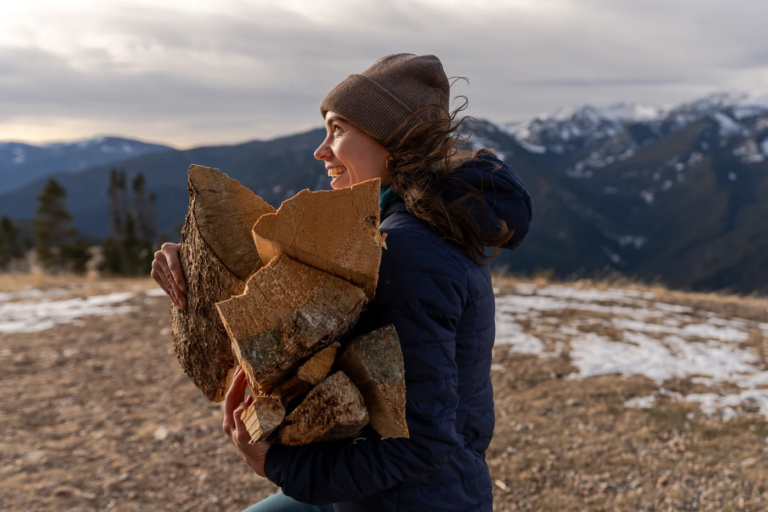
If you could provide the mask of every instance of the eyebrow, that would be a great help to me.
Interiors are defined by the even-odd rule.
[[[330,126],[333,122],[338,121],[346,122],[346,120],[340,116],[338,115],[333,115],[335,116],[331,116],[326,122],[327,123],[325,124]]]

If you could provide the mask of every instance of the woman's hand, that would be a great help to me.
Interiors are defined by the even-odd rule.
[[[178,255],[180,248],[180,244],[168,243],[164,243],[159,251],[154,254],[154,260],[152,264],[151,276],[169,296],[176,306],[183,310],[186,306],[186,302],[184,292],[187,288]]]
[[[247,383],[244,372],[241,367],[238,367],[225,399],[225,411],[223,423],[223,430],[232,440],[245,461],[259,476],[266,477],[264,466],[267,452],[271,445],[267,442],[261,442],[253,444],[248,444],[251,438],[241,418],[242,413],[253,401],[253,397],[249,395],[248,400],[244,400]]]

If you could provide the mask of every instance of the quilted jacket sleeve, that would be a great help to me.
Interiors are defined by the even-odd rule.
[[[401,343],[405,367],[406,393],[406,416],[410,437],[382,440],[377,437],[363,442],[352,443],[348,440],[295,447],[273,445],[268,452],[265,466],[267,477],[282,489],[285,494],[301,502],[312,504],[352,501],[387,489],[402,481],[423,477],[445,464],[459,444],[454,424],[456,419],[458,371],[455,359],[455,341],[457,325],[467,300],[466,275],[434,239],[424,234],[404,229],[390,232],[387,239],[388,249],[383,253],[376,296],[370,308],[375,327],[391,323],[395,326]]]

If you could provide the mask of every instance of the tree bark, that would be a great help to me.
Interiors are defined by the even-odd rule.
[[[281,445],[304,445],[312,442],[331,441],[353,436],[368,423],[368,416],[362,396],[350,379],[343,371],[338,371],[326,379],[312,390],[298,407],[286,417],[278,433]]]
[[[216,169],[193,165],[189,169],[188,187],[190,194],[190,204],[181,235],[180,261],[186,280],[186,308],[181,310],[171,303],[172,330],[175,352],[184,371],[210,401],[220,402],[224,397],[236,363],[229,338],[214,304],[243,292],[248,274],[260,265],[260,259],[250,233],[254,218],[275,210],[249,190]],[[232,202],[238,207],[235,213],[222,202]]]
[[[361,391],[368,411],[371,425],[384,439],[394,437],[410,437],[405,418],[405,396],[404,363],[398,336],[393,325],[388,325],[353,340],[339,358],[338,365]]]

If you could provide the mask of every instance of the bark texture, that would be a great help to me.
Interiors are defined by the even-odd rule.
[[[274,213],[275,209],[258,196],[235,180],[216,169],[195,165],[191,165],[189,171],[189,178],[195,189],[199,198],[196,202],[194,212],[201,236],[219,257],[226,267],[241,280],[245,281],[262,266],[261,260],[252,240],[251,230],[259,218],[266,214]]]
[[[369,301],[373,298],[376,286],[381,255],[382,239],[379,230],[379,200],[380,179],[376,178],[341,190],[312,192],[304,190],[282,203],[277,213],[262,216],[253,227],[253,236],[263,263],[267,263],[281,252],[296,260],[344,279],[364,289]]]
[[[228,336],[214,304],[241,293],[245,286],[245,280],[232,272],[202,233],[201,224],[209,226],[208,233],[216,222],[227,223],[231,218],[223,217],[216,213],[222,209],[214,203],[231,200],[233,189],[243,210],[246,196],[250,194],[252,208],[248,214],[254,217],[269,210],[262,207],[263,200],[218,170],[192,165],[189,171],[188,187],[190,195],[190,204],[181,235],[180,261],[187,285],[186,293],[187,306],[184,311],[171,304],[172,333],[176,355],[184,371],[210,401],[220,402],[224,397],[236,363]],[[250,236],[250,226],[243,222],[236,229],[231,227],[223,229],[233,236],[228,246],[238,246],[231,251],[242,254],[250,252],[250,261],[261,261]],[[217,242],[220,251],[228,251],[227,246]]]
[[[285,410],[279,397],[265,396],[254,397],[254,402],[242,413],[241,418],[245,425],[251,437],[250,443],[256,443],[265,440],[278,428],[285,418]]]
[[[293,260],[284,254],[280,254],[247,281],[246,293],[215,304],[232,341],[232,347],[238,361],[246,373],[250,388],[257,394],[269,394],[296,371],[301,361],[317,351],[347,334],[356,321],[365,302],[364,291],[344,280]]]
[[[339,358],[338,365],[347,374],[363,395],[369,416],[371,425],[384,439],[394,437],[410,437],[405,418],[405,395],[404,362],[397,333],[393,325],[388,325],[353,340]]]
[[[308,391],[314,386],[323,381],[330,372],[336,358],[337,352],[339,347],[339,343],[334,343],[314,355],[306,362],[299,367],[295,375],[280,385],[274,393],[281,397],[284,404],[287,404],[299,395]]]
[[[300,445],[316,442],[337,440],[353,436],[368,423],[368,414],[361,393],[343,371],[338,371],[326,379],[312,390],[298,407],[287,416],[279,431],[280,443],[286,445]]]

